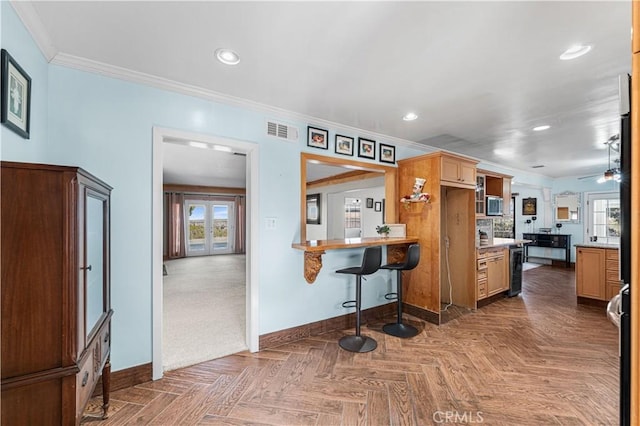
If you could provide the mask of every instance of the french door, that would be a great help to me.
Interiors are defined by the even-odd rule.
[[[196,256],[232,253],[234,249],[235,222],[234,209],[234,203],[222,201],[185,200],[184,208],[185,208],[186,241],[187,256]]]

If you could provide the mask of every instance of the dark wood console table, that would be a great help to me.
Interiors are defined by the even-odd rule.
[[[529,257],[528,250],[529,246],[559,249],[564,249],[565,253],[565,263],[566,267],[570,267],[571,259],[571,234],[558,234],[536,233],[523,233],[523,240],[530,240],[530,242],[524,244],[523,262],[527,262]]]

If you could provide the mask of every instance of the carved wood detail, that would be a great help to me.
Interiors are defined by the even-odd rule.
[[[304,276],[308,284],[312,284],[315,280],[322,266],[322,256],[325,252],[324,251],[310,252],[304,252]]]

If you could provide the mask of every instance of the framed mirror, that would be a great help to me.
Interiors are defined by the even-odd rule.
[[[375,188],[377,196],[376,201],[388,200],[382,212],[375,212],[374,208],[367,208],[366,198],[361,200],[361,209],[367,213],[377,214],[373,227],[382,223],[392,223],[397,222],[396,201],[400,202],[396,192],[396,181],[397,171],[395,167],[303,152],[301,156],[301,193],[300,204],[301,212],[300,237],[301,241],[325,239],[339,239],[336,235],[328,236],[327,231],[332,222],[346,222],[342,216],[337,217],[345,211],[344,201],[341,205],[336,193],[342,192],[351,194],[347,198],[358,197],[358,190],[365,188]],[[320,224],[307,224],[308,196],[312,194],[320,194]]]
[[[567,192],[565,192],[554,195],[554,218],[555,222],[566,223],[580,223],[581,207],[581,193]]]

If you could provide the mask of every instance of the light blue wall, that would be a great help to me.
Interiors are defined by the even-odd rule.
[[[111,219],[112,303],[114,311],[112,360],[114,371],[151,361],[152,226],[152,127],[157,126],[236,139],[260,144],[258,201],[259,205],[259,266],[260,288],[259,333],[263,334],[312,322],[343,314],[345,309],[336,307],[353,294],[351,280],[333,275],[332,270],[359,263],[360,249],[324,255],[324,266],[315,284],[310,285],[303,279],[303,253],[291,248],[291,243],[299,238],[299,199],[300,181],[299,154],[303,150],[332,155],[331,151],[320,151],[306,147],[306,125],[315,123],[286,121],[300,129],[301,139],[294,144],[265,136],[265,119],[279,119],[256,112],[58,66],[47,64],[10,6],[3,1],[2,29],[4,40],[12,40],[6,47],[32,76],[34,83],[32,119],[33,139],[25,142],[3,128],[2,158],[7,160],[75,165],[84,168],[113,186]],[[389,274],[381,273],[369,279],[367,286],[377,288],[364,299],[364,307],[384,303],[379,293],[388,292]],[[423,153],[405,147],[397,147],[397,159],[405,158]],[[264,229],[265,217],[277,217],[278,230]],[[331,142],[337,129],[329,129]]]
[[[30,139],[24,139],[4,126],[0,126],[0,138],[2,150],[0,155],[3,160],[9,160],[24,156],[31,161],[41,161],[45,158],[45,153],[48,148],[48,135],[47,131],[48,119],[48,65],[44,57],[36,47],[32,38],[16,15],[13,9],[7,1],[2,1],[0,9],[2,9],[2,22],[1,31],[2,48],[7,50],[14,59],[27,73],[32,78]]]
[[[359,264],[361,249],[332,251],[323,256],[323,267],[315,283],[309,286],[303,278],[303,253],[290,247],[299,238],[299,155],[302,150],[332,155],[332,150],[321,151],[306,147],[306,126],[313,123],[284,121],[299,128],[302,137],[295,144],[264,136],[265,119],[279,119],[270,115],[53,65],[48,65],[9,4],[3,1],[1,5],[2,44],[33,78],[31,140],[24,140],[3,127],[1,131],[1,155],[3,160],[51,163],[81,166],[113,186],[111,226],[113,331],[112,360],[114,371],[151,362],[152,328],[151,307],[152,285],[152,127],[156,126],[237,139],[260,145],[258,201],[259,205],[259,293],[259,333],[263,334],[345,314],[340,303],[353,297],[353,278],[335,275],[334,269]],[[367,280],[363,308],[385,303],[382,295],[391,289],[390,273],[381,270]],[[396,159],[415,156],[424,152],[397,145]],[[277,230],[267,230],[264,225],[266,217],[277,217]],[[350,134],[340,129],[329,129],[331,142],[336,131],[355,137],[367,135]]]

